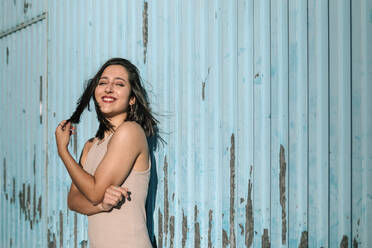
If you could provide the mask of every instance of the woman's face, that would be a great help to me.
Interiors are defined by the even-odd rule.
[[[109,118],[119,114],[122,114],[128,111],[128,106],[134,104],[135,99],[133,96],[130,100],[131,86],[129,82],[127,70],[123,66],[119,65],[111,65],[106,67],[102,74],[100,78],[97,86],[94,93],[95,98],[99,106],[101,111],[105,116]]]

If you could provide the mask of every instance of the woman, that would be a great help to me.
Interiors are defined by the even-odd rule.
[[[152,115],[145,90],[142,85],[138,69],[130,61],[120,58],[114,58],[107,61],[90,81],[78,102],[78,106],[70,119],[62,121],[57,127],[55,133],[58,152],[72,180],[71,188],[68,197],[68,205],[71,210],[88,215],[88,234],[90,242],[90,247],[102,248],[111,247],[151,247],[146,224],[146,218],[145,203],[147,195],[151,166],[147,138],[155,135],[157,128],[157,121]],[[86,142],[80,158],[81,167],[68,152],[69,136],[75,133],[72,123],[79,123],[81,114],[88,105],[91,98],[93,98],[99,123],[99,127],[95,137]]]

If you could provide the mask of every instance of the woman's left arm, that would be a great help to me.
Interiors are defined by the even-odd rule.
[[[144,142],[146,142],[146,138],[143,130],[137,123],[131,122],[125,122],[118,127],[108,145],[106,153],[101,162],[97,168],[94,177],[81,168],[68,151],[68,144],[70,133],[70,122],[65,126],[65,130],[62,129],[61,125],[58,126],[55,134],[58,148],[58,152],[73,182],[82,194],[90,201],[94,204],[102,202],[106,188],[112,185],[116,185],[117,186],[123,182],[128,175],[132,167],[138,156],[142,151]]]

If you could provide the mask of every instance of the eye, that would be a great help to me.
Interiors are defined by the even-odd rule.
[[[97,84],[99,85],[103,85],[107,83],[103,81],[102,81],[101,81]]]
[[[125,85],[125,84],[121,82],[117,82],[116,84],[117,86],[124,87]]]

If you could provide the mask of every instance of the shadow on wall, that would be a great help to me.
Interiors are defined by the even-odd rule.
[[[156,198],[158,182],[157,169],[157,164],[156,162],[154,153],[158,145],[158,135],[153,135],[155,136],[148,139],[149,149],[151,161],[151,168],[149,186],[147,198],[146,203],[147,226],[150,239],[153,247],[155,248],[157,247],[156,242],[156,237],[154,233],[154,215]]]

